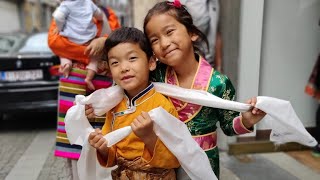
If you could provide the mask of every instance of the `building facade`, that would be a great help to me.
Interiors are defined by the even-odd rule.
[[[52,18],[52,14],[58,4],[58,0],[4,0],[0,2],[0,18],[1,22],[9,22],[4,26],[0,26],[0,33],[15,32],[24,32],[29,33],[36,32],[47,31],[50,24]],[[119,18],[121,25],[128,26],[133,26],[133,12],[132,8],[133,0],[122,0],[118,1],[110,0],[100,0],[99,4],[100,3],[105,6],[106,5],[112,7]]]

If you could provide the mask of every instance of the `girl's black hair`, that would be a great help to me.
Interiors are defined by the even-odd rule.
[[[104,55],[103,59],[108,61],[108,54],[111,49],[119,44],[124,43],[129,43],[138,44],[142,50],[146,53],[147,58],[150,59],[153,54],[152,51],[150,43],[142,31],[136,28],[132,27],[122,27],[118,29],[117,29],[111,33],[110,34],[105,42],[104,49]]]
[[[184,25],[189,33],[192,33],[199,36],[198,40],[193,44],[195,51],[199,52],[200,54],[204,56],[204,54],[200,49],[201,43],[203,40],[206,44],[207,48],[209,48],[208,41],[206,35],[199,30],[193,23],[193,21],[192,17],[183,4],[179,7],[174,6],[173,4],[167,1],[163,1],[158,3],[152,8],[149,10],[144,20],[144,26],[143,26],[145,34],[147,35],[146,32],[146,26],[150,20],[152,16],[159,14],[163,14],[165,13],[173,17],[179,22]]]

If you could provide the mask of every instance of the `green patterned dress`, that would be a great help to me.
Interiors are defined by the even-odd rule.
[[[219,177],[219,154],[217,146],[217,136],[216,132],[217,126],[217,122],[219,122],[221,128],[226,135],[230,136],[250,132],[242,124],[239,116],[239,112],[228,110],[206,107],[184,102],[173,98],[169,98],[178,111],[180,120],[186,124],[191,134],[195,140],[206,153],[213,169],[217,177]],[[198,70],[193,82],[193,89],[204,90],[214,95],[224,99],[231,100],[235,100],[235,90],[231,82],[228,77],[213,69],[208,62],[198,55],[199,59],[199,63]],[[179,85],[177,77],[173,69],[163,64],[159,63],[156,70],[152,74],[152,80],[156,82],[163,82],[175,85]]]

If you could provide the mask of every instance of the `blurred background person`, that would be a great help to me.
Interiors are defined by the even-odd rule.
[[[305,90],[306,94],[310,95],[312,97],[320,103],[320,55],[319,55],[315,65],[314,66],[307,85],[306,84]],[[318,107],[316,113],[316,137],[315,137],[318,142],[320,142],[320,104],[318,104]],[[319,144],[313,148],[312,155],[315,157],[320,157],[320,144]]]
[[[74,43],[79,44],[88,45],[91,40],[97,36],[103,36],[103,34],[98,34],[98,29],[93,20],[103,21],[103,13],[100,8],[96,6],[92,0],[75,0],[77,1],[69,0],[62,0],[60,4],[56,9],[53,15],[54,20],[57,26],[57,33],[63,36],[68,38],[68,40]],[[87,72],[85,80],[89,89],[94,90],[94,87],[92,83],[92,79],[97,71],[98,65],[98,59],[94,58],[89,58],[89,62],[87,67]],[[72,67],[72,60],[66,57],[60,56],[60,72],[67,78]]]
[[[71,145],[67,137],[65,129],[64,117],[69,108],[73,106],[75,96],[79,94],[84,95],[88,95],[93,92],[90,90],[85,82],[87,71],[87,66],[89,62],[89,57],[93,56],[98,58],[98,67],[97,72],[92,82],[96,90],[102,88],[106,88],[112,85],[112,79],[107,76],[106,67],[102,61],[99,60],[103,57],[97,52],[95,48],[100,39],[96,38],[90,41],[88,45],[80,45],[72,42],[62,35],[55,33],[56,25],[54,21],[52,21],[49,29],[48,38],[48,45],[56,55],[70,59],[73,61],[69,76],[65,77],[61,76],[59,82],[58,105],[57,131],[56,134],[56,144],[54,152],[54,156],[65,158],[66,162],[65,167],[72,177],[73,180],[78,180],[77,161],[79,159],[81,151],[81,146],[77,145]],[[98,28],[98,32],[102,31],[105,29],[110,29],[105,33],[108,34],[113,30],[119,28],[120,24],[116,15],[110,7],[106,7],[102,9],[104,13],[103,15],[107,14],[103,22],[95,22]],[[89,120],[91,125],[95,128],[102,128],[106,117],[97,117]]]
[[[181,0],[181,3],[185,5],[187,9],[192,16],[194,24],[207,36],[209,44],[209,48],[204,42],[201,46],[201,50],[205,53],[205,58],[210,64],[210,65],[218,70],[221,70],[222,56],[222,39],[220,33],[217,38],[217,33],[219,17],[219,0]],[[215,47],[216,43],[219,47]],[[215,52],[219,50],[221,52]],[[218,44],[217,43],[218,39]]]

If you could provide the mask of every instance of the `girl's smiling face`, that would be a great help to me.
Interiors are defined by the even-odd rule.
[[[179,22],[172,16],[166,13],[162,14],[156,14],[151,17],[145,28],[147,36],[151,44],[153,51],[158,59],[163,63],[174,67],[178,66],[182,63],[189,57],[194,56],[194,51],[192,42],[197,40],[198,36],[192,34],[188,32],[185,26]]]

